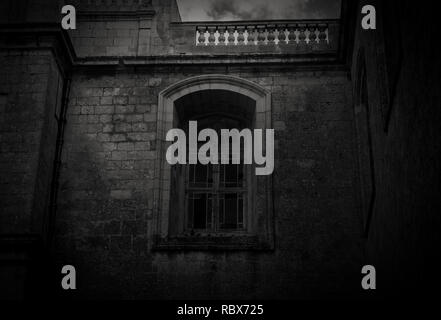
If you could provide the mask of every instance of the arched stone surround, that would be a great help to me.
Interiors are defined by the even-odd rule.
[[[176,125],[176,114],[174,104],[176,100],[188,94],[204,90],[225,90],[235,92],[246,96],[254,100],[256,104],[254,129],[267,129],[272,128],[271,111],[271,93],[256,83],[234,76],[213,74],[188,78],[173,84],[159,93],[156,142],[157,156],[155,166],[154,210],[153,215],[152,234],[156,240],[154,247],[163,248],[168,246],[159,245],[168,237],[169,224],[170,180],[171,167],[165,159],[166,150],[169,144],[165,139],[166,133]],[[259,239],[259,247],[273,248],[272,180],[270,176],[261,176],[256,178],[257,185],[263,186],[262,190],[258,192],[259,195],[257,201],[264,202],[260,207],[265,207],[264,211],[256,209],[265,217],[261,226],[265,230],[257,235]],[[244,246],[238,246],[239,250]]]

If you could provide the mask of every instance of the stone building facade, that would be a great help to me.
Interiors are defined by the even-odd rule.
[[[0,224],[2,297],[21,298],[43,293],[68,298],[135,298],[154,299],[221,298],[228,299],[366,297],[360,286],[362,265],[373,264],[378,268],[381,297],[407,286],[426,287],[433,268],[427,259],[439,257],[439,182],[435,178],[440,171],[435,155],[439,145],[439,92],[436,88],[438,60],[431,53],[430,27],[422,35],[405,23],[410,14],[424,22],[428,13],[406,1],[398,8],[379,1],[370,1],[377,7],[378,29],[366,31],[360,27],[362,1],[343,1],[340,20],[216,22],[181,22],[176,0],[111,0],[71,1],[77,9],[77,29],[65,31],[60,28],[61,13],[59,1],[37,1],[5,1],[1,2],[0,57],[0,170]],[[271,176],[250,178],[248,224],[244,233],[186,234],[179,231],[185,209],[178,204],[176,172],[165,162],[165,132],[185,119],[204,113],[205,106],[230,117],[244,112],[256,128],[275,128],[275,170]],[[61,266],[68,264],[76,266],[79,286],[75,293],[61,291],[59,284]],[[432,60],[432,69],[414,61]]]

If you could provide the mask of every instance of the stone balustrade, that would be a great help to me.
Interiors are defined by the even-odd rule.
[[[170,25],[171,44],[173,48],[173,53],[189,55],[196,54],[223,55],[247,53],[284,54],[327,54],[335,55],[339,49],[340,25],[338,20],[267,20],[261,21],[209,22],[175,22]]]
[[[196,45],[213,45],[217,46],[228,45],[266,45],[270,44],[281,45],[287,44],[298,45],[306,45],[322,43],[329,44],[329,23],[325,22],[305,22],[267,23],[263,22],[257,23],[207,23],[196,26]]]

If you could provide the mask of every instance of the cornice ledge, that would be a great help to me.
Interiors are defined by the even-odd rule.
[[[108,21],[112,19],[121,20],[130,20],[144,18],[151,18],[155,16],[156,12],[155,10],[143,10],[139,11],[78,11],[78,20],[97,21]]]
[[[26,23],[24,24],[0,24],[0,50],[9,50],[14,49],[27,50],[38,49],[36,50],[47,49],[52,50],[56,60],[62,71],[65,72],[73,67],[77,58],[73,44],[67,31],[63,30],[58,23]]]
[[[297,64],[302,63],[328,63],[337,62],[338,54],[322,53],[320,54],[267,54],[263,55],[259,54],[235,55],[180,55],[158,56],[128,57],[113,57],[109,56],[103,57],[83,57],[76,60],[75,67],[100,66],[143,66],[166,65],[184,65],[213,64],[217,65],[222,64],[229,64],[233,65],[240,64],[289,64],[293,63]]]

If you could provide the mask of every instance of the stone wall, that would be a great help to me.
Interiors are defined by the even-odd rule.
[[[367,89],[369,104],[371,111],[372,137],[376,175],[376,199],[366,243],[366,262],[375,265],[383,288],[381,292],[422,295],[429,294],[430,289],[439,288],[439,279],[434,262],[440,259],[439,245],[441,242],[439,228],[441,224],[439,195],[440,185],[439,139],[441,131],[439,103],[440,99],[439,80],[440,61],[435,49],[436,30],[429,25],[436,19],[425,6],[416,6],[412,1],[402,1],[399,6],[386,5],[381,1],[361,1],[360,6],[368,3],[377,7],[377,30],[364,31],[359,27],[360,15],[358,15],[353,55],[352,72],[354,82],[357,78],[357,56],[362,48],[365,53],[365,59],[367,74]]]
[[[9,50],[1,52],[0,66],[2,70],[0,91],[1,107],[1,152],[0,157],[2,172],[0,201],[2,209],[2,222],[0,226],[1,232],[18,233],[37,232],[31,225],[41,225],[42,214],[47,208],[48,202],[48,191],[51,180],[57,128],[55,117],[56,109],[60,102],[62,82],[58,68],[51,53],[47,51],[29,51]],[[34,206],[34,215],[30,216]]]
[[[52,283],[48,275],[52,273],[51,259],[48,254],[48,245],[51,234],[51,195],[54,190],[53,177],[56,154],[59,120],[61,116],[63,88],[75,55],[66,34],[62,32],[59,23],[59,2],[55,0],[3,1],[0,6],[0,89],[0,282],[2,286],[0,298],[13,299],[28,297],[43,296]]]
[[[337,68],[301,68],[277,66],[260,69],[245,66],[232,68],[226,72],[223,66],[158,67],[135,69],[128,67],[118,71],[100,70],[88,71],[84,68],[74,75],[69,104],[57,218],[57,259],[60,264],[70,263],[76,265],[79,279],[79,295],[85,297],[132,298],[283,298],[344,295],[352,294],[358,290],[361,255],[360,239],[361,229],[354,189],[356,182],[350,84],[346,72]],[[234,75],[253,81],[272,92],[273,125],[276,131],[276,164],[274,174],[275,238],[276,248],[273,252],[195,252],[179,253],[151,252],[154,161],[158,155],[155,144],[158,95],[160,91],[180,80],[209,72]]]
[[[61,6],[64,0],[5,0],[0,2],[0,23],[11,23],[48,22],[61,21]]]
[[[10,299],[19,298],[42,285],[38,281],[45,278],[44,274],[51,270],[44,270],[41,264],[44,260],[45,266],[49,266],[49,261],[45,261],[43,245],[47,240],[49,227],[50,195],[53,173],[58,126],[55,116],[60,111],[63,77],[51,50],[19,50],[0,50],[0,126],[0,236],[1,240],[0,259],[2,263],[0,270],[0,280],[3,288],[0,297]],[[33,289],[27,292],[23,289],[27,286]]]
[[[106,3],[107,2],[93,1],[89,4],[78,0],[73,3],[78,13],[77,29],[69,31],[79,57],[102,56],[136,56],[161,55],[170,53],[171,48],[169,26],[169,22],[180,21],[176,0],[169,0],[139,1],[135,0],[130,2],[119,1]]]

